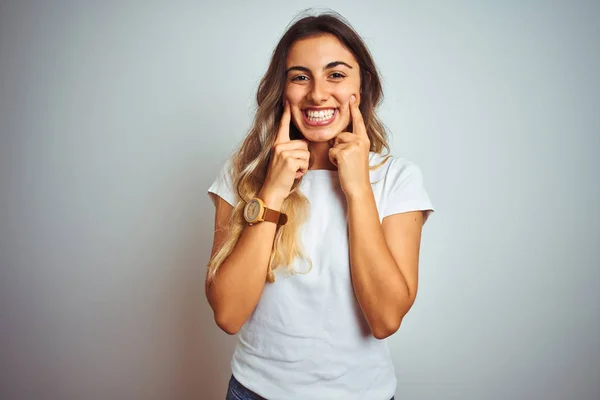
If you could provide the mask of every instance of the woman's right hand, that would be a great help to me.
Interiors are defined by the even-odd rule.
[[[308,171],[310,154],[307,140],[290,140],[290,129],[291,114],[289,102],[286,101],[275,143],[271,151],[271,157],[267,175],[259,196],[266,202],[267,206],[279,208],[284,199],[288,197],[295,179],[299,179]]]

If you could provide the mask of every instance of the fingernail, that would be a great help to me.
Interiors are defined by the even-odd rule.
[[[352,95],[351,98],[351,102],[355,102],[356,98],[355,95]]]

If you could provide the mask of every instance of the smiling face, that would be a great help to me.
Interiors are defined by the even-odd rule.
[[[346,49],[336,37],[328,34],[301,39],[297,41],[290,47],[286,62],[286,83],[284,96],[290,104],[293,123],[308,140],[314,142],[324,142],[330,140],[346,129],[351,119],[349,107],[350,97],[354,94],[360,102],[360,68],[352,53]]]

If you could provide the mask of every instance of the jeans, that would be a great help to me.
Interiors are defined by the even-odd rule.
[[[246,388],[242,384],[236,380],[234,376],[232,375],[229,382],[229,385],[226,397],[226,400],[266,400],[266,399]],[[394,400],[393,396],[390,400]]]
[[[240,382],[236,380],[234,376],[232,375],[229,382],[229,385],[226,397],[226,400],[267,400],[243,386]]]

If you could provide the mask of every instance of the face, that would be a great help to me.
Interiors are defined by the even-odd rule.
[[[351,119],[349,107],[350,97],[354,94],[360,102],[360,69],[352,53],[346,49],[334,35],[321,35],[298,40],[290,47],[286,63],[286,84],[284,96],[289,101],[293,123],[309,141],[318,142],[324,142],[333,138],[346,129]]]

